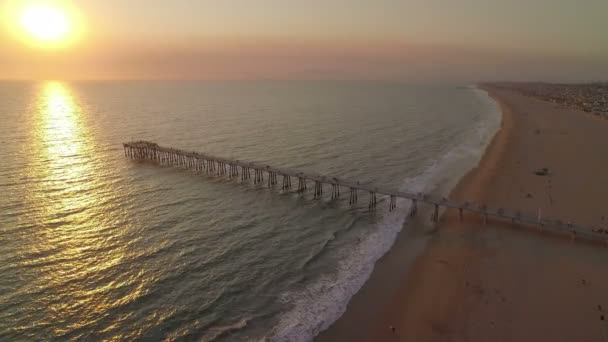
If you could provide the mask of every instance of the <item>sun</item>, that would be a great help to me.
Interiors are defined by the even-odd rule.
[[[49,4],[32,4],[22,9],[20,19],[21,26],[25,34],[31,39],[40,43],[47,44],[54,44],[61,43],[68,40],[73,29],[71,21],[67,11],[60,7]]]

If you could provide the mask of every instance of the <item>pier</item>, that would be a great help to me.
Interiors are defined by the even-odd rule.
[[[433,208],[431,220],[438,222],[440,209],[457,210],[461,221],[465,212],[480,215],[485,225],[490,217],[515,223],[535,226],[542,231],[547,230],[568,235],[574,240],[581,238],[594,241],[603,241],[608,245],[608,230],[604,231],[560,220],[533,215],[503,208],[492,208],[486,205],[469,202],[460,202],[428,194],[394,190],[336,177],[303,172],[291,169],[274,167],[255,162],[222,158],[198,152],[192,152],[161,146],[154,142],[142,141],[123,143],[125,156],[135,160],[149,161],[162,165],[183,168],[198,172],[234,179],[240,178],[241,182],[250,182],[253,177],[253,184],[263,184],[270,188],[277,186],[281,177],[281,190],[286,191],[293,191],[301,196],[312,190],[314,200],[322,198],[325,190],[331,190],[331,200],[339,199],[343,190],[349,194],[349,205],[354,206],[359,203],[359,195],[365,196],[369,211],[377,210],[378,196],[385,196],[388,200],[388,211],[397,210],[397,198],[411,201],[409,217],[417,214],[419,204],[426,204]],[[297,180],[297,189],[293,187]]]

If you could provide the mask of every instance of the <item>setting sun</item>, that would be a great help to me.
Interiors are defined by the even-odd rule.
[[[21,24],[26,33],[32,38],[41,42],[58,42],[67,39],[70,33],[71,27],[70,20],[66,12],[59,8],[48,5],[33,5],[24,9],[21,18]]]

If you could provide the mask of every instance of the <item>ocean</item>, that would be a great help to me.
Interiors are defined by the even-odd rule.
[[[369,278],[376,260],[390,249],[399,231],[417,228],[407,224],[408,201],[398,201],[396,211],[388,212],[388,200],[380,197],[376,212],[368,211],[366,194],[360,194],[358,207],[348,207],[348,193],[335,201],[327,190],[323,199],[314,201],[312,191],[301,197],[294,193],[238,181],[130,160],[123,155],[122,143],[131,140],[150,140],[165,146],[313,172],[404,190],[445,194],[477,161],[501,123],[497,105],[482,91],[468,85],[419,85],[388,82],[271,81],[229,82],[144,81],[116,82],[51,82],[1,82],[0,92],[0,340],[87,340],[308,341],[341,316],[349,300]]]

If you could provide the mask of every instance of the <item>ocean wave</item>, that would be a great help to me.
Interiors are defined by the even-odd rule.
[[[323,242],[320,248],[319,248],[306,259],[302,266],[302,268],[306,268],[307,266],[316,260],[327,251],[327,247],[331,242],[335,240],[336,236],[335,234],[331,234],[331,237]]]
[[[232,324],[216,327],[209,329],[208,336],[204,336],[201,341],[214,341],[227,334],[234,331],[244,329],[252,318],[246,317]]]
[[[269,337],[272,341],[306,341],[310,340],[340,317],[345,310],[349,300],[363,285],[372,273],[375,262],[389,250],[393,244],[405,221],[407,209],[400,214],[391,215],[386,217],[375,230],[364,238],[353,248],[341,251],[339,267],[337,274],[324,276],[309,287],[300,292],[286,293],[280,298],[283,302],[291,304],[293,308],[283,316]],[[399,203],[400,207],[409,207],[404,203]]]
[[[375,264],[392,246],[405,223],[411,204],[404,200],[399,200],[397,204],[400,210],[384,217],[377,225],[375,230],[358,241],[357,245],[341,250],[339,256],[340,262],[336,274],[323,276],[310,286],[301,291],[284,293],[280,300],[291,305],[292,309],[283,315],[267,339],[274,341],[308,341],[327,328],[343,314],[350,299],[364,284],[371,275]],[[438,165],[442,162],[436,162],[429,166],[426,171],[415,177],[406,179],[401,188],[417,191],[424,191],[429,183],[429,179],[438,172]]]
[[[377,225],[376,229],[367,235],[354,246],[350,246],[340,251],[338,270],[335,274],[322,276],[312,284],[302,290],[287,292],[281,295],[281,301],[292,306],[290,310],[282,315],[278,323],[266,338],[273,341],[309,341],[336,321],[346,310],[348,303],[354,294],[358,292],[372,274],[375,264],[393,245],[399,233],[405,225],[411,202],[404,200],[398,200],[398,211],[384,217]],[[466,172],[468,168],[477,163],[487,145],[498,128],[497,122],[491,112],[485,114],[489,114],[486,120],[481,120],[464,141],[447,151],[430,163],[417,175],[404,180],[402,189],[414,192],[426,192],[431,191],[447,193]],[[449,172],[464,160],[467,164],[458,171]],[[479,95],[484,96],[478,89],[470,88]],[[318,253],[324,253],[325,247]]]

